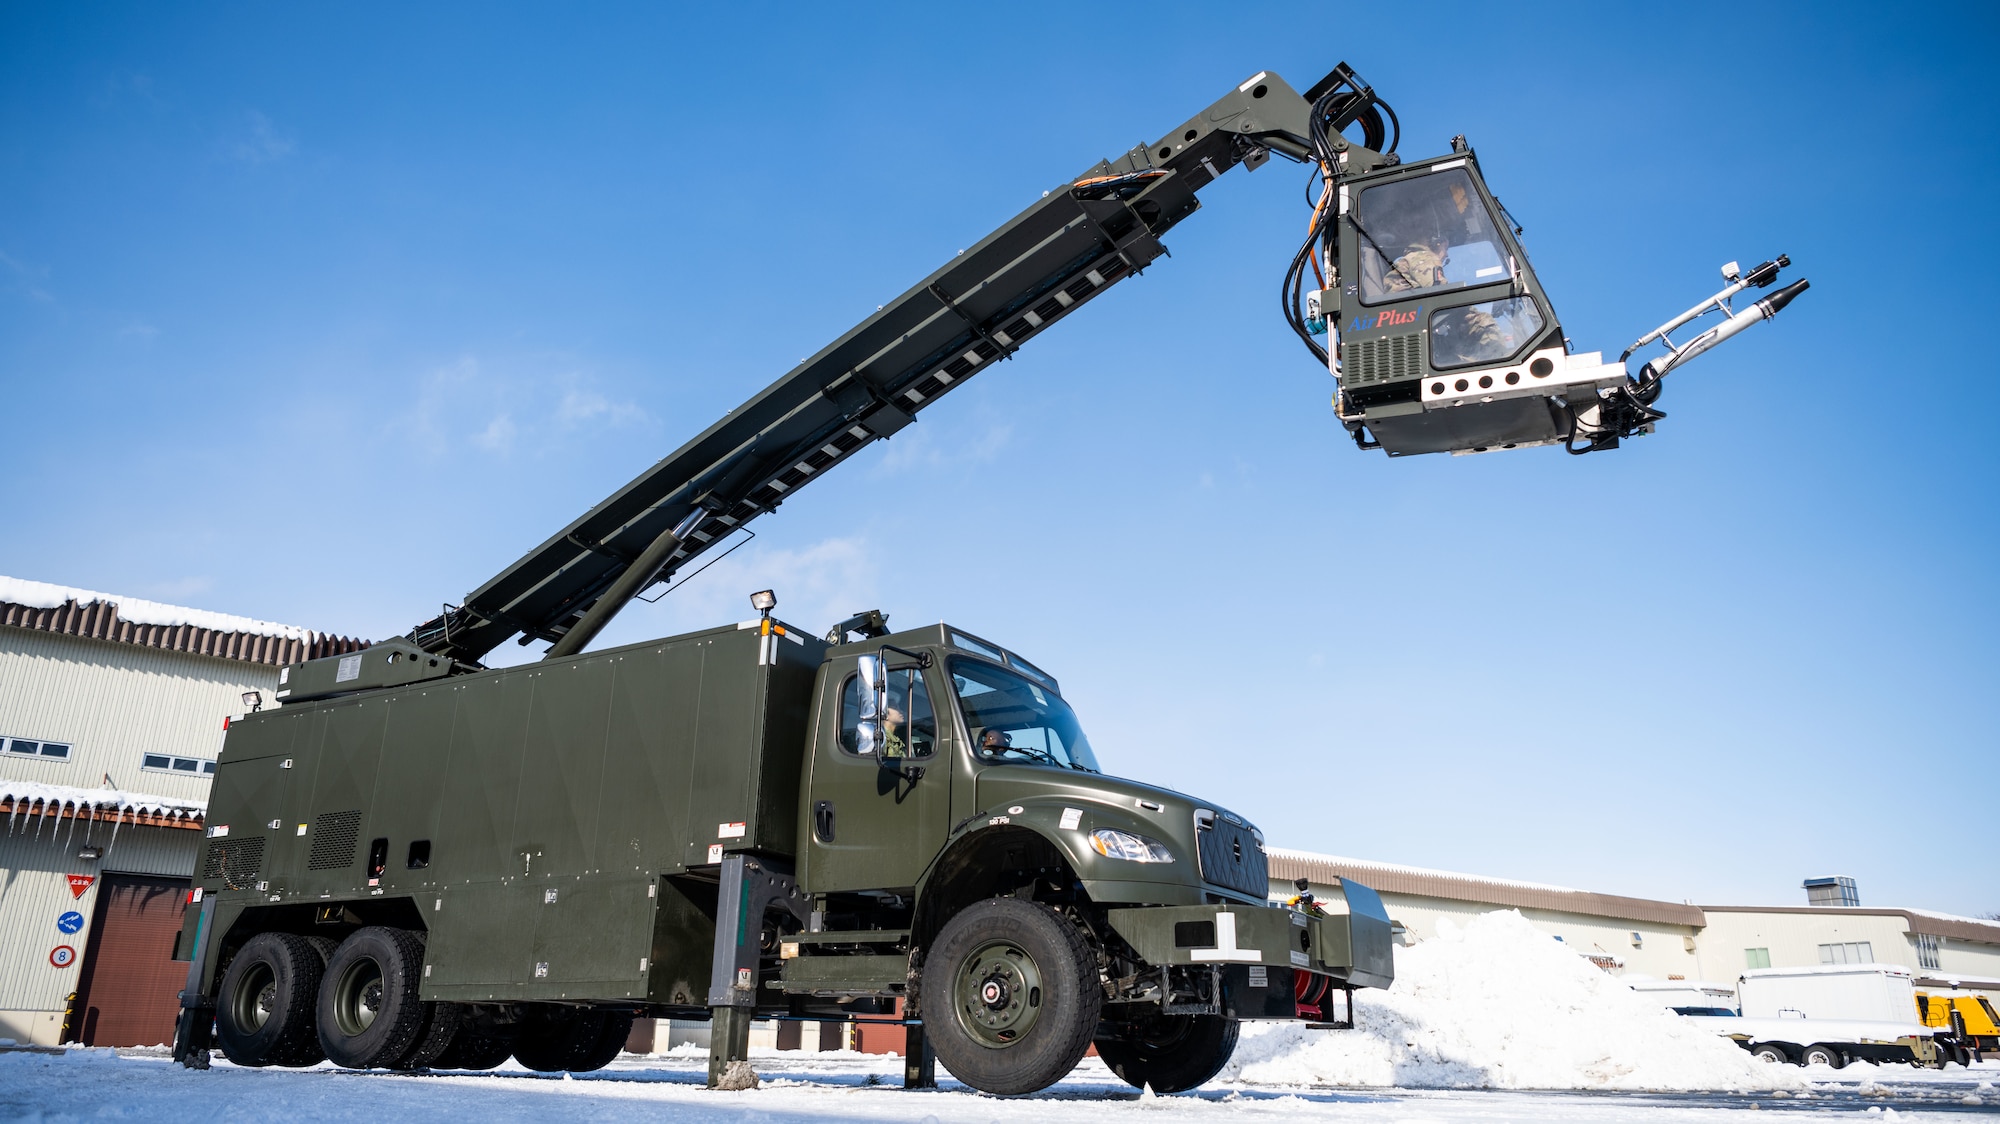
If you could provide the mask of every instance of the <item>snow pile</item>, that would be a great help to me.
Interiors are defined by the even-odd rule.
[[[1462,1088],[1757,1091],[1805,1086],[1795,1068],[1761,1062],[1732,1042],[1689,1023],[1600,970],[1511,911],[1482,914],[1462,927],[1442,919],[1437,938],[1396,950],[1396,982],[1388,991],[1363,990],[1356,994],[1355,1030],[1314,1031],[1294,1024],[1245,1024],[1240,1045],[1221,1077],[1255,1083]]]
[[[303,628],[228,614],[182,607],[138,599],[10,577],[0,576],[0,601],[37,609],[55,609],[73,600],[79,607],[101,602],[117,605],[118,619],[132,624],[171,627],[187,625],[224,633],[242,633],[267,636],[310,643],[315,637],[311,631]]]

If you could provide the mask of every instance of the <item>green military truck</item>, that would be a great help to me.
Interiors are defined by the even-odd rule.
[[[745,540],[746,526],[860,451],[905,429],[946,395],[1167,254],[1161,236],[1200,209],[1200,194],[1225,173],[1280,158],[1312,166],[1317,193],[1306,239],[1283,274],[1283,305],[1294,331],[1335,382],[1335,418],[1359,445],[1401,455],[1562,443],[1582,453],[1652,429],[1661,374],[1775,312],[1804,282],[1733,314],[1727,298],[1772,283],[1787,258],[1731,275],[1732,286],[1641,340],[1670,348],[1636,377],[1569,344],[1521,244],[1462,137],[1437,158],[1403,162],[1394,114],[1345,63],[1303,92],[1260,71],[1172,130],[1057,187],[405,638],[284,670],[275,708],[231,726],[214,783],[208,842],[182,944],[190,963],[175,1056],[205,1066],[215,1043],[238,1064],[485,1069],[512,1057],[535,1070],[591,1070],[616,1056],[634,1015],[713,1018],[712,1082],[744,1057],[750,1019],[899,1016],[910,1029],[908,1082],[927,1083],[932,1052],[966,1083],[994,1093],[1026,1093],[1061,1078],[1092,1045],[1124,1079],[1162,1091],[1198,1086],[1226,1063],[1242,1018],[1338,1023],[1335,999],[1392,980],[1388,922],[1374,893],[1351,883],[1333,916],[1269,906],[1262,836],[1239,815],[1194,798],[1102,774],[1056,680],[1007,649],[945,625],[891,634],[880,612],[858,614],[817,639],[764,614],[745,624],[593,653],[584,648],[635,595],[683,581]],[[482,661],[507,639],[548,644],[539,664],[495,670]],[[1682,347],[1665,336],[1712,310],[1732,318]]]
[[[1347,915],[1316,916],[1268,904],[1263,838],[1242,816],[1178,793],[1102,774],[1056,679],[1006,648],[943,624],[881,636],[868,627],[828,642],[764,616],[738,625],[512,668],[336,694],[332,687],[392,682],[431,658],[409,644],[291,668],[295,702],[232,723],[214,788],[199,910],[189,910],[194,988],[212,1001],[219,1046],[237,1064],[486,1069],[512,1056],[535,1070],[592,1070],[617,1056],[635,1015],[715,1018],[714,1069],[742,1056],[750,1018],[850,1018],[902,1008],[917,1069],[930,1048],[960,1080],[991,1093],[1027,1093],[1062,1078],[1092,1045],[1127,1080],[1163,1091],[1199,1086],[1229,1059],[1240,1018],[1333,1021],[1328,992],[1391,982],[1389,923],[1373,893],[1350,884]]]

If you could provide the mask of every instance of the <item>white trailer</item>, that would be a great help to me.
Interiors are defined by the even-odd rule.
[[[1732,1039],[1766,1061],[1829,1065],[1838,1068],[1856,1060],[1906,1062],[1925,1066],[1943,1064],[1935,1031],[1916,1021],[1914,985],[1909,969],[1886,963],[1750,970],[1738,978],[1736,992],[1741,1016],[1692,1016],[1694,1021]]]

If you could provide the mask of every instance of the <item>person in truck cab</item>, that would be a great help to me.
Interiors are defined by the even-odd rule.
[[[989,727],[980,735],[979,750],[983,757],[1001,754],[1012,747],[1012,737],[1005,731]]]
[[[884,758],[900,758],[908,756],[907,742],[901,730],[906,724],[906,718],[902,711],[892,706],[886,709],[883,730],[883,739],[880,756]]]

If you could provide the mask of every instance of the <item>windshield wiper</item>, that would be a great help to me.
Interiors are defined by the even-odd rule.
[[[1026,756],[1033,760],[1042,761],[1055,766],[1062,767],[1065,763],[1045,751],[1034,749],[1029,747],[1009,746],[998,751],[1002,753],[1018,753]]]

